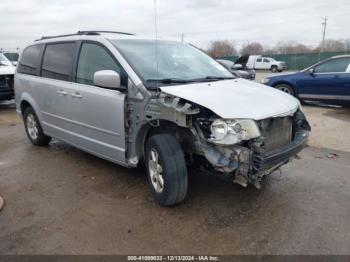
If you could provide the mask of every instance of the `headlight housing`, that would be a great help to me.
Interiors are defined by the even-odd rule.
[[[261,81],[262,84],[267,84],[268,83],[270,79],[268,78],[263,78]]]
[[[211,125],[211,135],[208,140],[213,143],[217,144],[226,145],[231,145],[239,143],[244,140],[249,140],[256,137],[260,137],[260,131],[255,121],[250,119],[229,120],[217,119]]]

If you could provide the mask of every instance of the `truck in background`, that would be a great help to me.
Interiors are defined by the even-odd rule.
[[[259,69],[266,70],[270,70],[273,72],[281,72],[287,68],[286,63],[283,61],[277,61],[274,59],[270,57],[264,57],[260,55],[241,55],[235,62],[236,65],[240,64],[243,68],[259,70]]]

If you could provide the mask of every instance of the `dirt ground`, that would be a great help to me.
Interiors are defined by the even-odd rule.
[[[243,188],[238,185],[221,180],[216,177],[190,170],[189,194],[183,204],[170,208],[161,208],[154,203],[148,188],[146,178],[142,169],[127,169],[97,158],[58,141],[53,141],[49,147],[33,147],[26,137],[22,123],[16,115],[13,105],[1,103],[0,108],[0,193],[6,201],[4,209],[0,213],[0,254],[350,254],[350,141],[350,111],[345,109],[325,108],[304,106],[304,110],[313,128],[308,147],[293,161],[265,179],[262,189],[258,190],[253,187]],[[329,158],[330,153],[336,154],[335,158]]]

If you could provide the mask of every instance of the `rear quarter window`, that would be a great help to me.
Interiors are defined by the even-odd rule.
[[[41,56],[40,57],[43,48],[43,44],[36,44],[38,45],[33,45],[26,48],[23,52],[19,62],[17,71],[20,73],[32,75],[38,75],[39,71],[38,69],[40,64]]]
[[[42,77],[50,78],[54,79],[67,81],[71,80],[71,76],[74,60],[76,49],[76,43],[71,42],[69,43],[62,43],[48,44],[45,49],[43,60],[41,73]]]

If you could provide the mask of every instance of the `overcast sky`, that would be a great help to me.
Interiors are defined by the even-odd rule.
[[[235,41],[238,49],[243,43],[257,41],[267,45],[273,45],[280,41],[294,40],[309,45],[317,45],[321,39],[321,23],[323,17],[328,17],[327,38],[338,39],[350,38],[350,0],[266,0],[262,1],[254,0],[157,0],[158,26],[159,35],[163,38],[181,39],[182,32],[186,42],[190,42],[204,48],[208,46],[211,41],[219,39],[227,39]],[[154,35],[154,0],[0,0],[0,47],[6,49],[12,49],[23,46],[44,35],[50,35],[71,33],[80,30],[94,30],[99,29],[131,32],[139,34]]]

